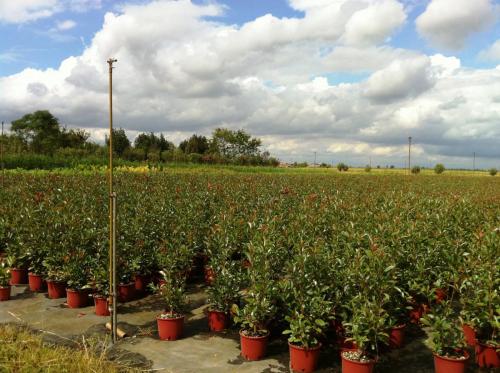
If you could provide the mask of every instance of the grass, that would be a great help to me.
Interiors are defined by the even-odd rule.
[[[60,373],[58,372],[79,373],[102,373],[137,372],[139,371],[117,366],[107,361],[105,357],[105,350],[99,350],[96,345],[83,340],[78,349],[45,344],[41,335],[36,334],[23,327],[10,324],[0,325],[0,372],[32,373],[41,372]]]
[[[351,168],[346,172],[339,172],[337,168],[303,167],[294,167],[288,168],[257,166],[223,165],[212,165],[188,163],[166,163],[159,166],[161,167],[149,167],[146,165],[128,165],[118,164],[115,168],[116,172],[136,172],[140,173],[151,172],[169,172],[177,174],[188,173],[210,173],[233,174],[254,174],[258,173],[273,174],[283,174],[288,175],[292,174],[337,175],[408,175],[407,169],[396,168],[392,169],[386,168],[372,168],[371,172],[366,172],[364,168]],[[74,174],[88,174],[103,173],[107,171],[107,166],[97,166],[87,167],[82,166],[73,168],[58,168],[50,170],[38,169],[27,170],[25,169],[13,169],[4,171],[7,173],[25,173],[45,175],[53,173],[73,175]],[[421,175],[438,177],[449,176],[491,177],[487,170],[457,170],[451,169],[447,170],[441,175],[436,174],[433,169],[423,169],[419,175],[411,175],[412,178],[417,178]]]

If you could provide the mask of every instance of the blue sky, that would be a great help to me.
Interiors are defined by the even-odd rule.
[[[426,165],[439,161],[459,167],[468,163],[471,151],[477,150],[478,162],[496,166],[500,158],[500,0],[170,0],[113,1],[109,0],[17,0],[0,2],[0,84],[0,116],[8,122],[30,110],[49,109],[66,125],[85,128],[95,141],[103,141],[106,126],[105,91],[105,60],[112,55],[120,60],[116,72],[116,119],[132,140],[141,131],[163,132],[172,142],[178,142],[194,132],[208,135],[215,127],[243,128],[262,138],[266,149],[286,160],[307,160],[315,150],[320,160],[340,160],[363,165],[369,155],[376,164],[400,164],[405,156],[406,139],[411,134],[415,140],[415,159]]]
[[[105,13],[109,11],[117,11],[122,4],[133,3],[145,3],[145,1],[118,2],[104,0],[99,8],[81,12],[66,10],[48,18],[44,18],[24,24],[16,24],[0,23],[0,32],[7,37],[0,38],[0,75],[6,75],[13,74],[29,67],[40,68],[56,68],[65,57],[81,54],[84,49],[84,45],[89,43],[96,32],[101,29]],[[219,17],[206,17],[219,22],[241,25],[269,13],[277,17],[304,17],[304,12],[292,9],[287,0],[262,0],[258,1],[236,0],[227,0],[218,2],[226,6],[224,15]],[[427,44],[415,31],[414,19],[425,9],[427,1],[421,1],[413,8],[405,25],[392,37],[391,44],[397,47],[419,50],[429,54],[437,51]],[[500,33],[500,23],[494,29],[474,35],[470,40],[466,49],[454,54],[461,59],[464,66],[477,67],[490,67],[496,65],[490,61],[482,61],[477,58],[477,54],[491,44]],[[366,74],[337,74],[330,77],[332,83],[357,81],[366,77]],[[71,20],[77,23],[73,28],[64,32],[53,30],[58,23],[67,20]],[[195,4],[206,4],[205,0],[194,0]]]

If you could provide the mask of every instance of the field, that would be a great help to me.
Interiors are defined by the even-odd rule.
[[[471,325],[482,344],[499,347],[500,301],[500,178],[487,176],[487,172],[447,171],[440,176],[425,170],[421,175],[406,176],[404,170],[373,169],[370,174],[356,168],[344,174],[332,169],[292,169],[194,166],[179,166],[162,169],[122,168],[116,173],[118,258],[118,277],[121,284],[137,283],[138,277],[157,286],[137,291],[142,299],[123,304],[130,324],[153,309],[170,319],[186,314],[187,341],[196,344],[197,334],[189,325],[193,310],[218,311],[225,315],[228,338],[238,340],[237,331],[242,328],[246,337],[270,335],[270,348],[267,358],[282,361],[245,363],[246,371],[273,371],[272,363],[286,367],[281,358],[288,345],[310,348],[323,345],[319,366],[326,371],[338,371],[341,359],[330,356],[341,348],[359,350],[368,361],[379,355],[378,371],[397,372],[403,360],[415,372],[432,371],[432,352],[453,357],[465,346],[462,325]],[[26,269],[48,280],[64,282],[71,290],[91,289],[97,295],[108,296],[108,193],[105,173],[100,170],[64,171],[7,171],[0,194],[0,248],[5,258],[5,268]],[[0,303],[0,321],[8,320],[6,304],[10,302],[43,302],[38,296],[32,299],[12,287],[12,301]],[[407,341],[402,349],[419,360],[396,352],[394,328],[407,324]],[[158,332],[154,316],[149,314],[152,333],[138,338],[144,343]],[[183,340],[155,344],[167,352]],[[223,359],[214,371],[233,371]],[[473,350],[468,369],[476,369]],[[166,368],[152,358],[154,368]],[[135,324],[144,327],[148,322],[142,319]],[[26,314],[30,324],[37,322]],[[155,293],[144,298],[146,291]]]

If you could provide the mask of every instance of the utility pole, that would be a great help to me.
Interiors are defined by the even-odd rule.
[[[473,173],[475,170],[475,164],[476,154],[477,153],[473,152]]]
[[[408,147],[408,173],[410,176],[411,172],[411,148],[412,136],[408,137],[409,144]]]
[[[315,150],[314,155],[314,166],[316,166],[316,159],[317,153]]]
[[[372,167],[372,158],[370,155],[369,160],[369,164],[371,170]]]
[[[116,343],[117,339],[117,295],[116,272],[116,194],[113,187],[113,113],[112,90],[112,80],[113,64],[118,60],[110,58],[107,62],[109,66],[109,267],[110,273],[109,296],[109,305],[111,309],[111,319],[112,343]]]

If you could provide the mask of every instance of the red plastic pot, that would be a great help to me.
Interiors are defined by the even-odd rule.
[[[180,316],[176,318],[161,318],[161,315],[157,317],[158,332],[160,340],[167,340],[171,341],[179,339],[182,335],[184,326],[184,316]]]
[[[426,304],[421,304],[419,305],[414,307],[410,312],[410,317],[411,323],[417,324],[420,323],[420,319],[429,311],[430,307]]]
[[[389,333],[389,345],[392,349],[396,349],[401,348],[404,344],[405,331],[406,325],[402,325],[391,328],[390,332]]]
[[[434,353],[434,361],[435,373],[465,373],[467,363],[470,357],[469,353],[467,351],[463,351],[465,359],[458,359],[441,356]]]
[[[50,299],[54,299],[63,298],[66,296],[66,284],[63,282],[59,281],[47,280],[48,296]]]
[[[208,311],[208,319],[209,329],[214,332],[218,332],[222,331],[227,328],[229,320],[228,314],[226,312],[214,311]]]
[[[79,308],[86,307],[88,304],[89,292],[85,290],[66,289],[67,297],[67,304],[69,308]]]
[[[298,346],[288,343],[289,347],[290,359],[290,366],[293,372],[298,372],[311,373],[316,369],[319,357],[321,345],[320,343],[317,347],[307,348]]]
[[[4,287],[0,287],[0,301],[6,301],[10,299],[11,288],[10,286],[6,286]]]
[[[101,296],[94,296],[95,312],[96,316],[109,316],[110,314],[109,310],[109,306],[107,297]]]
[[[215,274],[213,270],[210,266],[206,265],[205,267],[204,265],[204,275],[205,283],[208,285],[212,285],[215,279]]]
[[[376,362],[375,360],[363,361],[364,362],[359,361],[351,360],[345,357],[343,352],[341,355],[342,363],[342,373],[372,373]]]
[[[475,347],[475,360],[480,368],[500,368],[500,351],[494,346],[484,344],[478,341]]]
[[[152,281],[151,280],[150,276],[142,275],[135,275],[134,282],[136,292],[137,296],[139,294],[143,294],[146,292],[148,284]]]
[[[259,336],[255,337],[247,336],[241,331],[240,331],[241,356],[247,360],[259,360],[263,358],[266,353],[269,336],[269,332],[263,336]]]
[[[136,292],[135,291],[135,284],[136,283],[132,282],[128,284],[119,284],[118,287],[118,298],[120,302],[127,302],[132,301],[135,297]]]
[[[475,346],[476,344],[476,334],[474,329],[470,326],[466,324],[463,324],[462,327],[464,335],[467,345],[471,346]]]
[[[23,269],[11,268],[10,270],[11,276],[10,283],[11,285],[15,285],[28,284],[28,271],[27,269]]]
[[[29,273],[29,279],[28,277],[29,287],[30,291],[35,292],[42,292],[45,290],[46,286],[45,282],[42,277],[43,276],[32,273]]]
[[[348,340],[344,337],[339,341],[340,353],[341,354],[346,351],[356,351],[359,349],[354,341],[346,341]]]
[[[438,288],[435,292],[435,297],[436,301],[438,304],[442,302],[442,301],[446,299],[447,295],[444,289]]]

